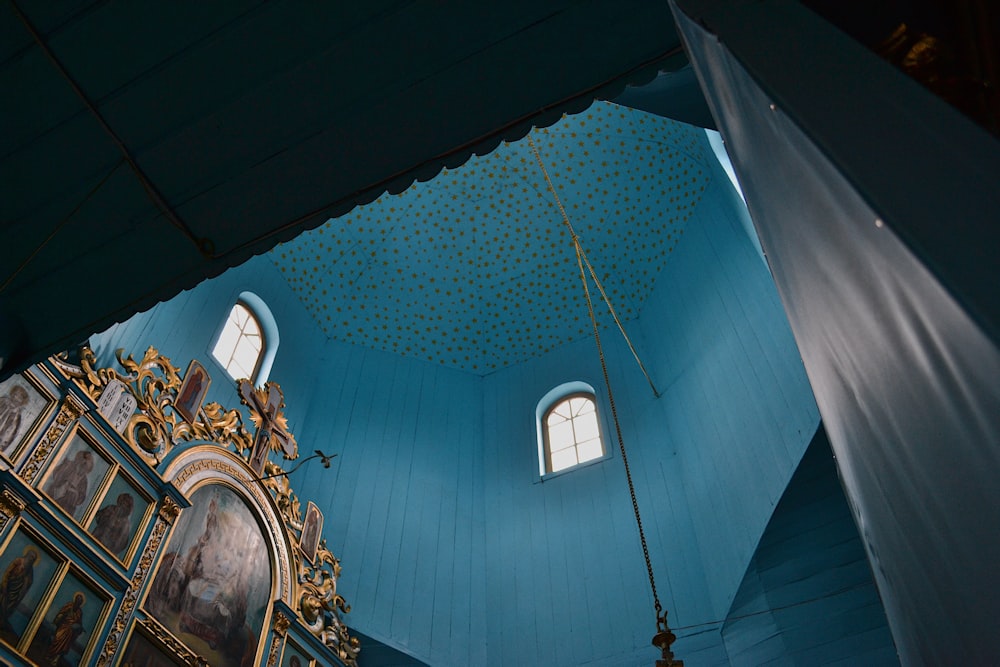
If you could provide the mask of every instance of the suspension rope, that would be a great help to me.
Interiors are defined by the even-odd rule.
[[[587,259],[580,242],[545,167],[537,147],[529,133],[528,140],[544,176],[549,190],[554,197],[565,224],[569,230],[574,247],[589,315],[592,325],[616,435],[625,470],[634,514],[639,534],[655,608],[658,634],[667,632],[666,616],[658,596],[654,575],[627,455],[608,372],[607,365],[592,301],[585,265],[597,285],[602,297],[614,316],[614,310],[592,267]],[[635,356],[655,393],[655,388],[637,355]],[[615,317],[624,336],[628,339],[616,315]],[[635,353],[629,340],[629,347]]]
[[[560,212],[564,223],[569,231],[577,252],[584,262],[627,345],[648,383],[655,397],[659,398],[660,394],[655,386],[638,353],[615,310],[612,303],[581,245],[578,237],[572,225],[542,160],[538,149],[529,132],[527,138],[550,191]]]

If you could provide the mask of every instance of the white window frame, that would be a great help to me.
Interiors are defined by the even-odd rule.
[[[572,381],[558,385],[544,395],[537,405],[535,417],[537,437],[539,475],[542,481],[557,476],[579,469],[610,458],[607,436],[601,416],[603,411],[602,403],[593,387],[585,382],[579,381]],[[545,419],[549,412],[560,403],[570,397],[584,395],[594,403],[602,449],[602,455],[556,471],[549,471],[548,433]]]
[[[242,307],[247,311],[256,323],[260,333],[261,345],[253,370],[249,378],[255,385],[259,386],[266,382],[275,357],[279,341],[277,325],[270,310],[262,299],[251,292],[241,292],[226,312],[225,316],[212,341],[209,350],[211,358],[231,377],[236,380],[241,379],[234,376],[227,366],[228,360],[216,356],[216,349],[230,321],[233,310],[237,307]],[[235,349],[228,352],[231,355]]]

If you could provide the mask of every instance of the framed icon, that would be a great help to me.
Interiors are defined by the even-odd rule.
[[[322,531],[323,519],[323,515],[317,506],[311,501],[309,501],[307,507],[299,545],[301,550],[310,563],[314,562]]]
[[[111,468],[111,463],[100,454],[82,429],[77,426],[64,444],[58,457],[50,467],[41,485],[41,490],[49,496],[53,502],[78,522],[82,521]]]
[[[79,665],[88,664],[102,626],[110,607],[110,596],[97,588],[74,569],[70,569],[63,578],[55,592],[27,650],[28,657],[41,665]]]
[[[24,447],[38,431],[40,427],[53,410],[56,402],[34,382],[30,375],[14,375],[0,384],[0,455],[13,462],[20,454]]]
[[[103,497],[97,510],[87,528],[91,536],[118,559],[122,563],[130,562],[137,536],[152,508],[153,502],[138,490],[119,469]]]
[[[0,570],[3,590],[0,596],[0,638],[15,648],[29,627],[41,604],[62,562],[25,524],[21,523],[4,546],[0,558]]]
[[[311,658],[300,647],[290,640],[287,640],[283,649],[280,663],[280,667],[311,667],[315,664]]]
[[[196,360],[192,360],[186,372],[175,402],[174,407],[183,418],[190,423],[195,423],[204,398],[211,383],[211,377],[201,363]]]

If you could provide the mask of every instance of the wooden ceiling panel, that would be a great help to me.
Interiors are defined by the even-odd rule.
[[[517,139],[535,125],[550,125],[565,111],[581,110],[599,95],[615,95],[627,82],[646,77],[680,48],[667,5],[639,1],[472,3],[380,2],[303,7],[293,2],[148,6],[142,3],[60,3],[21,0],[0,10],[0,81],[5,99],[0,144],[1,223],[9,233],[7,265],[17,278],[3,277],[0,305],[7,331],[0,331],[0,356],[8,360],[4,373],[125,318],[357,205],[466,161],[471,154],[491,151],[502,138]],[[91,313],[66,312],[54,322],[25,305],[54,298],[58,286],[74,283],[78,267],[114,266],[135,259],[141,251],[164,260],[158,270],[108,284]],[[108,190],[83,202],[123,156],[117,144],[76,96],[60,67],[76,82],[171,209],[169,213],[149,195],[143,203],[138,175],[127,165],[98,187]],[[165,219],[175,213],[189,230],[188,239]],[[38,34],[36,40],[13,8],[19,8]],[[135,243],[122,242],[120,234],[134,234]],[[131,189],[117,181],[134,178]]]

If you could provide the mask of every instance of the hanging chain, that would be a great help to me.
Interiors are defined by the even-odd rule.
[[[528,140],[551,193],[555,200],[564,222],[570,232],[576,255],[589,315],[592,325],[607,393],[616,435],[626,474],[633,509],[655,607],[658,636],[663,632],[667,632],[666,618],[656,589],[654,575],[624,442],[621,430],[598,326],[584,266],[585,262],[601,294],[624,335],[625,333],[609,300],[581,246],[579,238],[571,223],[546,169],[536,145],[529,133]],[[656,390],[637,355],[635,356],[655,394]],[[635,355],[635,352],[626,334],[626,340]]]
[[[608,373],[606,361],[599,333],[599,329],[593,307],[589,289],[583,264],[582,251],[578,238],[574,235],[573,240],[576,250],[577,259],[588,308],[589,315],[593,326],[595,342],[597,347],[617,439],[625,470],[634,514],[640,538],[644,559],[654,600],[658,629],[665,623],[662,606],[658,597],[654,576],[648,549],[627,456]]]

